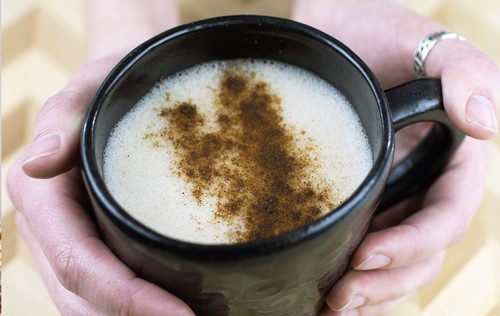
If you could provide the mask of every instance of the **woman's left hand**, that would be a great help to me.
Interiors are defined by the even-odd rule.
[[[461,238],[479,207],[491,155],[488,142],[478,140],[491,139],[498,131],[497,108],[500,85],[500,73],[494,61],[469,43],[458,39],[439,41],[424,62],[428,76],[441,78],[445,108],[450,118],[456,126],[468,135],[441,176],[425,191],[402,202],[374,218],[370,230],[355,253],[351,261],[352,268],[329,292],[323,315],[379,315],[389,311],[406,300],[432,281],[439,274],[446,250]],[[362,58],[374,72],[382,85],[386,88],[417,78],[413,70],[413,52],[422,38],[431,33],[446,29],[440,23],[418,15],[388,0],[299,0],[296,4],[293,16],[297,20],[322,30],[341,40]],[[421,139],[422,124],[405,128],[397,133],[396,160],[401,158],[410,147]]]

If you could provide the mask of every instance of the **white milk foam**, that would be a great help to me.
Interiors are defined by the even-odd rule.
[[[135,218],[157,232],[176,239],[203,244],[217,244],[232,243],[231,232],[236,225],[240,229],[244,229],[242,222],[234,221],[230,223],[214,218],[218,198],[211,196],[205,197],[201,204],[190,192],[190,184],[180,176],[172,157],[175,149],[166,141],[159,141],[153,146],[151,141],[145,141],[145,136],[165,128],[165,120],[158,116],[159,108],[171,107],[185,101],[195,103],[208,120],[214,117],[215,111],[212,105],[217,95],[218,83],[224,70],[235,61],[217,61],[199,65],[172,76],[157,84],[114,128],[107,143],[104,160],[104,180],[109,190],[120,205]],[[271,91],[281,99],[282,116],[289,132],[294,134],[295,141],[314,161],[314,172],[310,176],[313,182],[316,177],[329,184],[328,188],[337,199],[346,200],[356,189],[367,175],[372,165],[372,153],[362,126],[357,115],[345,97],[332,86],[312,73],[288,64],[265,60],[238,60],[239,68],[255,73],[255,78],[267,82]],[[332,210],[327,208],[321,211],[325,214]],[[315,149],[310,151],[312,141]]]

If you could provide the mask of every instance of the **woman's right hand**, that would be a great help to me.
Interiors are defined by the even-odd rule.
[[[178,12],[175,0],[152,0],[145,3],[141,0],[87,0],[89,24],[89,59],[93,61],[85,65],[61,91],[47,100],[37,118],[33,142],[20,156],[9,170],[7,184],[9,195],[17,210],[17,224],[19,232],[34,255],[50,294],[63,315],[194,315],[188,306],[176,297],[157,286],[138,277],[118,259],[101,239],[78,165],[80,132],[87,109],[100,84],[112,68],[130,49],[151,36],[178,24]]]
[[[104,77],[116,63],[121,55],[103,58],[88,64],[74,77],[66,87],[47,101],[39,115],[36,124],[34,142],[17,160],[9,171],[7,184],[10,197],[17,209],[17,224],[19,232],[34,255],[50,294],[63,315],[165,315],[166,313],[176,315],[194,315],[188,306],[176,297],[157,286],[138,277],[116,257],[101,239],[77,162],[80,128],[89,103]]]

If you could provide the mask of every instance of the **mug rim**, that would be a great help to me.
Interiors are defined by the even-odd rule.
[[[163,32],[147,40],[132,50],[116,64],[106,77],[99,87],[89,106],[82,130],[80,147],[82,163],[81,167],[84,180],[91,197],[108,219],[128,237],[148,247],[188,259],[218,261],[237,260],[274,253],[306,241],[323,232],[345,217],[363,201],[378,186],[384,186],[392,160],[394,144],[392,117],[385,94],[373,73],[363,61],[343,43],[329,35],[313,27],[288,19],[258,15],[231,15],[205,19],[181,25]],[[95,126],[103,103],[117,82],[139,60],[148,55],[149,51],[174,38],[196,31],[220,27],[237,26],[235,25],[270,26],[301,34],[320,42],[335,50],[345,58],[359,71],[370,86],[372,92],[375,96],[382,127],[380,141],[382,145],[378,156],[373,156],[373,164],[368,174],[346,201],[329,213],[309,224],[291,231],[265,239],[242,243],[224,244],[199,244],[170,237],[157,232],[138,221],[119,205],[108,190],[100,173],[95,153]]]

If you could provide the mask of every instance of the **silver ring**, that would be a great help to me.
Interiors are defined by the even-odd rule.
[[[457,39],[465,41],[465,38],[453,32],[445,31],[441,31],[432,33],[422,39],[419,43],[417,47],[414,52],[414,69],[417,77],[426,77],[426,71],[424,65],[426,59],[428,55],[432,49],[440,40],[453,39]]]

